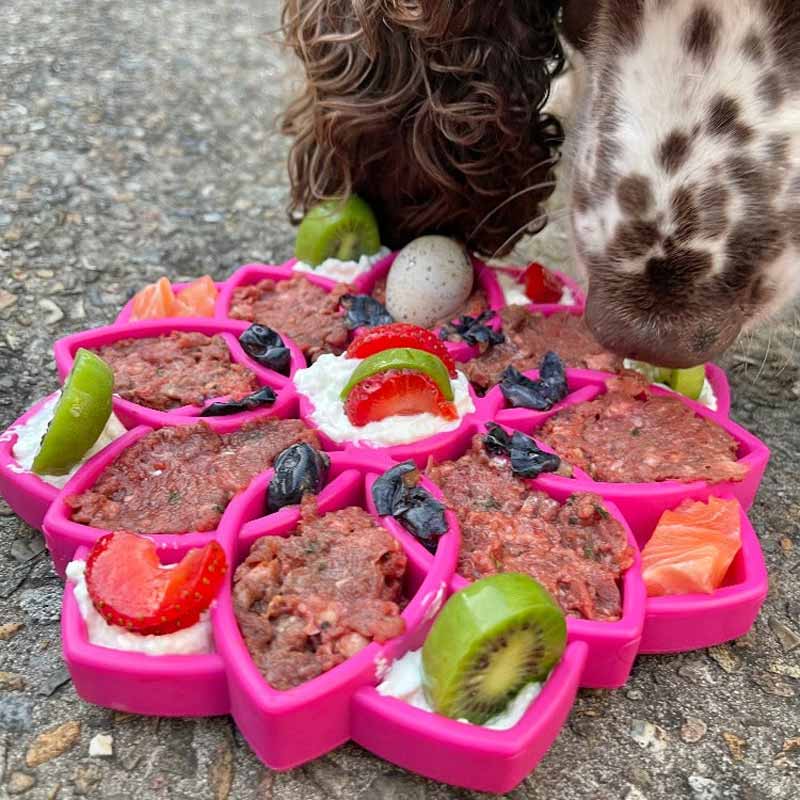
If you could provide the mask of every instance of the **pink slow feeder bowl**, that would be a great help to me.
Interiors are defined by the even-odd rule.
[[[629,543],[634,551],[634,563],[625,572],[620,582],[622,601],[622,615],[619,621],[594,621],[567,617],[568,641],[582,641],[588,645],[587,661],[580,682],[581,686],[589,688],[617,688],[626,682],[638,651],[644,620],[646,595],[641,576],[641,565],[639,548],[626,520],[612,502],[605,505],[609,513],[622,525]],[[475,421],[463,431],[444,456],[434,456],[436,462],[456,460],[471,448],[473,436],[486,434],[486,422]],[[469,585],[470,581],[455,573],[451,585],[451,592],[456,592]],[[532,489],[550,493],[542,477],[526,481]],[[442,495],[437,486],[432,492],[438,499],[442,500]],[[562,503],[566,500],[565,496],[556,498]],[[375,510],[369,495],[370,510]],[[431,559],[431,555],[425,551],[426,558]],[[368,479],[368,489],[373,481]],[[584,491],[577,488],[573,491]]]
[[[134,299],[132,297],[123,307],[116,319],[114,323],[121,324],[126,324],[131,322],[131,316]],[[190,285],[190,281],[172,284],[173,291],[177,297],[180,295],[181,291]],[[215,282],[215,286],[219,292],[225,284],[222,282]],[[182,317],[171,317],[171,319],[179,319]],[[200,319],[208,319],[204,317]]]
[[[257,669],[240,634],[233,609],[230,580],[222,590],[213,616],[217,645],[227,667],[232,716],[258,757],[271,769],[289,769],[323,754],[351,738],[351,702],[355,691],[376,681],[376,674],[416,631],[436,614],[445,596],[452,563],[458,550],[458,531],[454,516],[449,515],[451,530],[440,538],[438,554],[432,564],[418,556],[420,548],[409,546],[409,538],[394,520],[385,518],[379,520],[402,545],[408,558],[405,586],[409,602],[402,613],[407,632],[383,645],[374,642],[340,665],[310,681],[286,691],[271,689]],[[221,539],[231,564],[238,565],[245,558],[253,542],[262,535],[289,536],[297,525],[297,514],[285,515],[281,520],[265,521],[255,530],[251,527],[247,536],[242,534],[254,509],[258,508],[265,491],[267,480],[263,475],[231,504],[221,529]],[[363,472],[357,488],[351,483],[337,496],[329,495],[321,509],[328,512],[352,505],[365,505]],[[336,453],[331,456],[342,473],[363,469],[360,461],[350,459],[349,453]]]
[[[678,652],[709,647],[741,637],[752,627],[768,592],[768,577],[763,555],[758,538],[745,512],[741,509],[741,547],[730,567],[720,588],[709,594],[698,593],[674,596],[647,597],[645,623],[640,649],[641,654]]]
[[[581,286],[573,279],[561,272],[546,268],[562,287],[562,300],[557,303],[535,303],[530,301],[526,304],[532,312],[552,313],[572,308],[578,309],[582,312],[585,302],[585,295]],[[527,267],[492,267],[495,271],[504,273],[512,277],[524,292],[524,278]],[[572,302],[565,302],[563,298],[563,292],[566,288],[572,294]]]
[[[76,601],[72,582],[67,581],[62,608],[61,624],[63,656],[78,694],[88,702],[119,711],[146,715],[199,717],[226,714],[229,708],[224,664],[218,653],[195,655],[151,655],[99,646],[89,642],[87,628]],[[192,546],[189,542],[159,551],[162,563],[177,563]],[[82,546],[75,553],[75,559],[86,559],[90,550]]]
[[[738,461],[747,466],[748,472],[743,480],[712,483],[705,481],[682,482],[670,481],[647,483],[615,483],[595,481],[580,469],[573,468],[575,478],[569,478],[553,475],[542,476],[539,480],[555,498],[562,499],[568,494],[579,490],[595,492],[616,505],[627,520],[639,543],[643,545],[655,527],[663,511],[675,507],[685,499],[706,500],[709,496],[729,494],[737,498],[745,510],[751,507],[769,458],[769,450],[760,440],[718,412],[713,412],[698,403],[657,387],[650,387],[653,394],[677,397],[699,416],[717,424],[738,442]],[[521,414],[510,414],[507,410],[498,412],[497,421],[536,437],[536,430],[556,411],[532,412],[528,420]],[[598,397],[606,391],[605,379],[598,378],[594,397]],[[594,398],[584,396],[579,402],[587,402]],[[564,404],[574,405],[568,397]]]
[[[237,427],[244,421],[274,416],[284,418],[294,416],[296,409],[296,397],[291,385],[291,376],[306,363],[298,347],[286,337],[282,337],[290,352],[290,371],[287,377],[260,365],[246,354],[237,339],[249,326],[246,322],[212,320],[201,318],[174,318],[162,320],[151,320],[121,325],[117,324],[70,335],[57,341],[54,346],[54,354],[59,375],[63,381],[72,367],[75,354],[79,348],[94,350],[121,340],[155,338],[175,331],[196,332],[209,336],[220,334],[230,350],[232,363],[238,363],[254,373],[260,385],[274,389],[278,397],[271,406],[225,416],[201,418],[215,430],[225,432]],[[113,401],[114,412],[126,427],[131,428],[140,425],[161,427],[187,421],[198,421],[202,408],[198,406],[186,406],[166,411],[151,409],[115,395]],[[203,405],[206,407],[223,398],[211,398]]]

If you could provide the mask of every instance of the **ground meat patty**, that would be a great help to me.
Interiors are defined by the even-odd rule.
[[[504,370],[511,364],[521,371],[537,369],[547,351],[555,351],[567,367],[615,372],[622,367],[622,359],[605,350],[595,341],[582,317],[567,313],[558,313],[547,316],[532,314],[523,306],[512,305],[501,309],[502,329],[507,341],[485,351],[482,355],[459,366],[478,389],[487,390],[499,382]]]
[[[627,371],[608,382],[608,391],[595,400],[568,407],[551,417],[537,433],[537,437],[551,446],[561,457],[599,481],[614,482],[647,482],[671,480],[687,481],[704,480],[712,482],[743,479],[748,469],[737,461],[737,442],[716,424],[696,415],[688,406],[675,396],[654,396],[649,391],[646,379],[638,373]]]
[[[506,458],[488,456],[484,451],[482,437],[476,436],[471,450],[458,460],[428,465],[427,476],[442,489],[447,505],[458,515],[462,539],[458,570],[461,575],[472,580],[500,572],[521,572],[532,576],[548,589],[566,614],[585,619],[610,621],[618,619],[622,612],[618,579],[633,562],[633,550],[628,544],[623,527],[608,512],[599,496],[589,493],[575,493],[562,505],[542,492],[532,491],[528,483],[512,474]]]
[[[95,352],[113,369],[115,384],[114,391],[122,398],[149,408],[163,411],[190,405],[201,406],[212,398],[229,397],[238,400],[257,390],[259,386],[255,374],[243,366],[232,362],[227,344],[222,336],[216,335],[210,337],[200,333],[176,331],[159,337],[125,339],[100,348]]]
[[[313,497],[303,501],[302,518],[295,535],[287,538],[269,536],[256,540],[246,560],[235,571],[233,591],[234,610],[245,642],[254,661],[268,683],[276,689],[287,690],[330,670],[374,641],[383,642],[405,631],[400,611],[403,604],[402,583],[407,559],[399,543],[364,510],[353,506],[318,517]]]
[[[340,306],[341,297],[351,289],[343,284],[338,284],[330,293],[300,275],[277,282],[269,278],[250,285],[235,288],[228,316],[266,325],[293,339],[307,357],[312,360],[324,353],[340,354],[346,349],[349,335]]]
[[[476,284],[472,292],[463,305],[457,311],[439,320],[431,327],[436,328],[451,322],[452,320],[464,315],[474,317],[478,316],[489,308],[488,298],[480,285]],[[370,295],[383,304],[385,304],[387,278],[382,278],[377,281]]]
[[[239,432],[219,435],[205,423],[163,428],[150,432],[125,450],[100,476],[93,487],[81,494],[67,498],[74,521],[107,530],[124,531],[146,534],[208,531],[216,528],[223,512],[234,495],[245,488],[255,475],[266,470],[278,454],[293,443],[305,441],[319,448],[317,435],[298,420],[269,419],[245,424]]]

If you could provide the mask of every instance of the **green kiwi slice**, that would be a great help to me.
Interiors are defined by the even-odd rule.
[[[668,384],[675,391],[683,395],[695,400],[699,399],[705,383],[706,376],[704,364],[696,367],[681,369],[673,369]]]
[[[564,614],[546,590],[530,576],[514,573],[504,573],[481,579],[450,598],[435,621],[423,646],[423,688],[428,701],[436,712],[454,719],[465,719],[475,724],[481,724],[503,710],[518,692],[531,681],[543,681],[563,653],[566,642],[566,625]]]
[[[377,252],[381,246],[378,224],[370,207],[357,195],[351,195],[345,200],[330,200],[313,207],[304,217],[298,229],[295,245],[295,255],[298,260],[316,267],[328,258],[334,258],[344,261],[358,260],[362,255],[371,255]]]

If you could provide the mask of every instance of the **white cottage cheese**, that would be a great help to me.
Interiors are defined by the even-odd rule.
[[[409,652],[393,663],[376,690],[379,694],[399,699],[416,708],[429,712],[434,711],[425,697],[422,685],[422,649]],[[489,719],[482,727],[497,730],[508,730],[518,723],[541,691],[541,684],[533,682],[523,688],[501,713]],[[460,719],[459,723],[470,724],[467,720]]]
[[[35,458],[39,451],[42,440],[53,418],[57,402],[60,396],[60,390],[46,401],[39,410],[22,425],[9,429],[8,433],[16,433],[17,439],[11,451],[23,472],[30,472]],[[36,475],[42,480],[58,488],[62,488],[74,474],[82,464],[112,442],[124,434],[127,430],[113,413],[97,441],[80,462],[67,475]]]
[[[357,442],[364,445],[376,447],[399,445],[418,441],[436,434],[456,429],[461,423],[461,418],[475,409],[469,393],[469,382],[461,372],[452,380],[455,404],[459,417],[455,420],[447,420],[431,413],[388,417],[360,427],[354,426],[346,416],[340,394],[362,359],[348,359],[345,355],[337,356],[325,353],[311,367],[296,372],[294,379],[297,389],[309,399],[314,406],[312,417],[314,424],[324,433],[336,442]]]
[[[718,407],[718,400],[713,388],[707,377],[706,377],[699,397],[696,401],[712,410],[716,411]],[[626,369],[636,370],[635,362],[625,358],[622,365]],[[661,383],[655,383],[656,386],[674,392],[668,385]]]
[[[334,258],[325,259],[317,268],[307,263],[298,261],[293,267],[294,271],[309,272],[338,281],[348,283],[364,272],[368,270],[379,261],[389,255],[391,251],[385,247],[381,247],[374,255],[363,255],[356,261],[344,261]]]
[[[96,610],[89,596],[85,580],[85,561],[75,560],[68,564],[66,572],[67,578],[74,583],[74,595],[81,614],[86,624],[89,641],[94,645],[126,651],[143,653],[149,655],[195,655],[212,653],[214,649],[212,629],[209,612],[204,612],[197,623],[187,628],[169,634],[157,635],[135,633],[118,626],[110,625]]]
[[[496,275],[499,283],[503,291],[505,301],[507,305],[528,305],[532,302],[525,293],[523,285],[518,280],[516,276],[503,270],[496,270]],[[567,305],[575,305],[575,299],[574,294],[569,286],[564,285],[562,288],[562,293],[558,304]]]

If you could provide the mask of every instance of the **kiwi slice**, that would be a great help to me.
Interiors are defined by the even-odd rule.
[[[423,646],[423,688],[428,701],[436,712],[454,719],[465,719],[475,724],[481,724],[503,710],[514,696],[529,682],[544,680],[563,652],[566,642],[566,626],[564,614],[546,590],[532,578],[524,574],[504,573],[481,579],[451,597],[435,621]]]
[[[652,383],[657,383],[668,384],[672,374],[673,370],[669,368],[659,367],[645,362],[637,361],[631,361],[631,368],[641,373]]]
[[[667,383],[673,390],[683,395],[695,400],[699,399],[705,383],[706,374],[704,364],[696,367],[681,369],[675,369],[671,371],[671,375]]]
[[[328,258],[334,258],[344,261],[358,260],[362,255],[371,255],[377,252],[381,246],[378,224],[370,207],[357,195],[351,195],[345,200],[330,200],[313,207],[304,217],[298,229],[295,245],[295,255],[298,260],[316,267]]]

